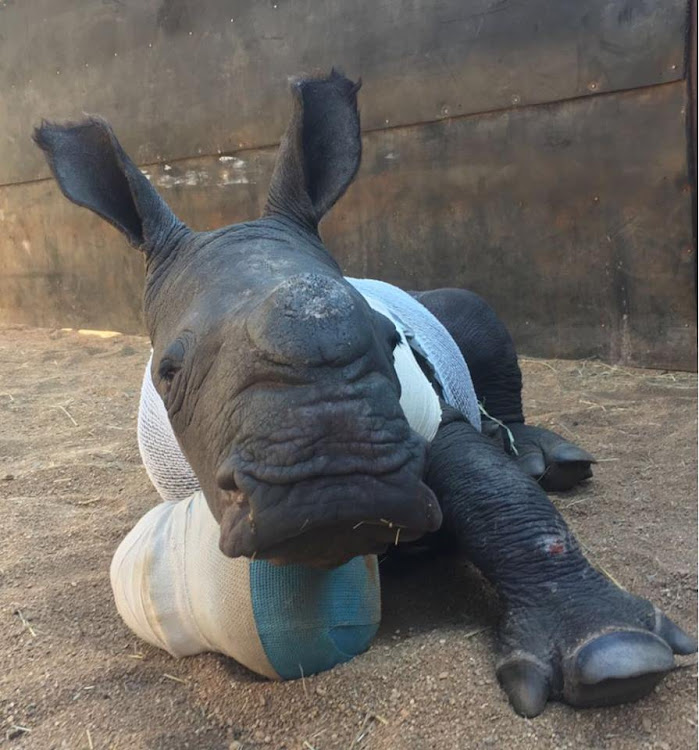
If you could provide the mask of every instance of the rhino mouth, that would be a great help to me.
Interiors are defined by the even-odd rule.
[[[278,564],[300,563],[323,568],[335,567],[359,555],[382,553],[389,545],[412,541],[440,527],[443,516],[433,492],[422,482],[413,485],[412,491],[385,478],[364,475],[348,477],[324,477],[300,482],[289,488],[274,486],[257,486],[252,499],[240,494],[237,503],[229,504],[221,520],[220,548],[226,556],[269,560]],[[273,503],[266,512],[255,513],[255,495],[273,496]]]
[[[315,530],[306,531],[299,535],[281,542],[256,555],[256,559],[264,559],[276,565],[301,564],[310,567],[325,569],[332,569],[342,565],[359,555],[378,555],[386,551],[390,545],[417,540],[422,534],[391,523],[382,518],[379,522],[338,523],[323,528],[321,537]]]

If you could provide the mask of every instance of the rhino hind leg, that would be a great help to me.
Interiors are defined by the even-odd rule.
[[[597,462],[591,454],[554,432],[547,429],[521,423],[507,425],[514,439],[514,444],[517,451],[517,463],[524,472],[536,479],[545,490],[550,492],[565,491],[592,477],[592,464]]]
[[[461,351],[468,365],[479,402],[487,413],[483,418],[483,431],[501,441],[505,450],[514,454],[522,471],[536,479],[546,491],[565,491],[591,477],[594,456],[550,430],[526,424],[522,406],[522,378],[513,341],[506,327],[487,303],[478,294],[462,289],[446,288],[412,294],[444,325]],[[514,440],[513,448],[510,434]]]

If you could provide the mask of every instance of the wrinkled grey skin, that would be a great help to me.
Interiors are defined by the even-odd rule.
[[[326,79],[302,79],[293,86],[294,112],[279,152],[265,213],[259,220],[196,234],[176,218],[120,146],[108,125],[99,118],[62,126],[46,123],[34,133],[65,196],[107,219],[146,255],[145,315],[154,350],[152,374],[180,444],[221,527],[220,547],[225,554],[334,567],[354,556],[386,549],[400,526],[402,543],[429,533],[437,545],[447,540],[465,552],[493,583],[502,599],[504,613],[498,631],[498,676],[517,712],[536,716],[552,698],[580,706],[618,703],[645,695],[674,665],[673,653],[692,653],[697,643],[648,602],[618,588],[592,568],[541,487],[566,488],[589,476],[592,457],[550,432],[525,424],[521,408],[521,378],[510,336],[481,298],[459,290],[441,290],[415,295],[445,323],[470,364],[478,399],[516,434],[520,457],[515,462],[497,441],[475,431],[462,415],[444,404],[441,428],[429,448],[410,428],[399,406],[400,387],[393,368],[392,352],[398,340],[393,324],[372,310],[344,278],[318,237],[318,222],[351,183],[359,164],[361,147],[355,84],[334,72]],[[497,423],[485,420],[486,432],[497,437]]]

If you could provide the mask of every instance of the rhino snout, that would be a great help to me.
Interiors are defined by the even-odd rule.
[[[400,411],[392,409],[387,394],[379,390],[387,399],[367,401],[359,398],[299,405],[299,395],[295,393],[296,409],[275,402],[281,393],[257,392],[259,409],[250,404],[247,413],[254,416],[247,433],[220,466],[215,479],[220,492],[227,497],[221,525],[221,550],[230,557],[243,556],[313,564],[338,564],[345,559],[384,550],[388,544],[415,539],[441,526],[441,513],[434,494],[422,483],[427,451],[426,442],[409,428]]]

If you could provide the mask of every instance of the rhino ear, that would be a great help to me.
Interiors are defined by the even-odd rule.
[[[174,225],[180,223],[146,178],[123,150],[108,123],[96,116],[82,122],[62,125],[45,122],[34,131],[33,139],[44,152],[53,174],[65,196],[74,203],[92,210],[122,232],[132,245],[148,253],[157,243],[158,237],[167,236]]]
[[[315,229],[323,216],[343,194],[353,179],[359,166],[361,155],[360,123],[356,96],[362,82],[354,83],[333,69],[328,78],[310,78],[297,80],[292,85],[294,108],[291,120],[281,143],[270,187],[265,215],[282,214]]]

